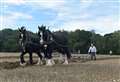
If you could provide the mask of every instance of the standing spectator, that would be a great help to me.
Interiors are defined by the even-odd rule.
[[[92,43],[88,51],[88,55],[89,53],[91,57],[91,60],[96,60],[96,52],[97,52],[96,48]]]
[[[78,54],[80,54],[80,50],[78,50]]]
[[[109,54],[112,55],[112,50],[111,51],[110,49]]]

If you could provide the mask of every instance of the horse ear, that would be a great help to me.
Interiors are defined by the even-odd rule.
[[[46,26],[44,26],[44,31],[46,28]]]
[[[43,26],[44,31],[46,28],[46,26]]]
[[[38,27],[39,31],[41,27],[39,25]]]
[[[25,32],[26,32],[26,29],[22,30]]]
[[[19,26],[18,29],[19,30],[20,30]]]

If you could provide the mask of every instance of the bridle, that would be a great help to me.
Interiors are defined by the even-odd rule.
[[[19,43],[21,46],[25,46],[24,45],[27,40],[26,30],[19,29],[20,33],[19,38]]]

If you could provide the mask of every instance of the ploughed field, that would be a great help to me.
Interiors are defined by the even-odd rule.
[[[38,66],[34,65],[29,65],[29,62],[26,67],[21,67],[19,64],[19,54],[21,53],[0,53],[0,82],[120,82],[120,56],[114,55],[115,56],[105,55],[97,55],[97,60],[95,61],[91,61],[87,55],[88,54],[72,54],[72,58],[70,61],[69,65],[63,65],[61,64],[63,60],[62,59],[59,55],[58,53],[54,53],[58,55],[56,56],[54,56],[55,63],[57,63],[53,66],[49,66],[41,65]],[[37,56],[38,55],[34,54],[34,63],[38,62],[37,61]],[[25,56],[25,59],[28,63],[28,56],[29,55]]]

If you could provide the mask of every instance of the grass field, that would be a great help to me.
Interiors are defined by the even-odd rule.
[[[120,56],[112,56],[106,55],[108,56],[102,55],[103,56],[98,55],[96,61],[90,61],[89,59],[85,60],[80,59],[82,58],[76,57],[72,58],[69,65],[63,65],[60,63],[56,61],[58,63],[55,65],[50,67],[48,66],[43,65],[39,66],[32,65],[28,65],[24,67],[19,66],[19,53],[0,53],[0,82],[120,82]],[[26,60],[28,60],[28,58],[26,55]],[[36,56],[34,59],[36,60]]]

